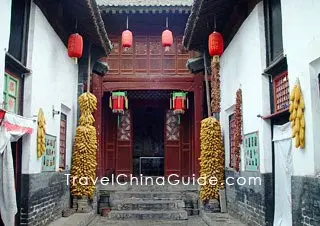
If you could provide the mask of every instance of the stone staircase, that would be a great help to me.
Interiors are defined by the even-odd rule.
[[[108,192],[110,196],[109,202],[110,202],[111,211],[109,212],[108,217],[111,220],[154,220],[187,220],[189,215],[197,215],[199,211],[197,203],[198,197],[198,193],[196,188],[185,188],[166,185],[167,186],[129,186],[126,188],[122,187],[118,189],[116,188],[112,189],[104,187],[100,189],[100,193],[104,193]]]

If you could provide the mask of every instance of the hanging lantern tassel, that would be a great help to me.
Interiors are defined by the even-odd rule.
[[[173,110],[175,107],[175,99],[173,97],[172,106]]]
[[[109,106],[111,110],[112,108],[112,96],[110,94],[109,101]]]
[[[186,99],[187,109],[189,109],[189,101],[187,97]]]
[[[117,118],[117,125],[119,128],[120,124],[120,115],[118,115]]]
[[[178,114],[178,123],[180,126],[180,114]]]
[[[172,104],[173,100],[171,96],[170,97],[170,111],[172,108]]]
[[[128,109],[128,99],[129,98],[125,97],[125,108]]]

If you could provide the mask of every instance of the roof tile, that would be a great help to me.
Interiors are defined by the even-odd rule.
[[[97,0],[98,5],[101,6],[112,6],[119,7],[124,6],[122,7],[133,6],[147,6],[145,7],[152,6],[166,7],[171,6],[186,6],[191,7],[193,2],[193,0]]]

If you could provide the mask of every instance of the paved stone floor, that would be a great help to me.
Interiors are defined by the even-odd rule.
[[[89,225],[90,226],[207,226],[207,224],[199,217],[189,217],[189,219],[184,221],[167,221],[157,220],[129,221],[111,221],[104,217],[97,216]]]

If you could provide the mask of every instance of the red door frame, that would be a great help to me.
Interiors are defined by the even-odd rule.
[[[193,135],[194,152],[192,152],[192,168],[191,173],[199,176],[200,165],[198,159],[200,156],[200,131],[201,121],[203,117],[203,83],[204,79],[202,73],[200,74],[185,76],[143,76],[139,77],[135,76],[110,76],[100,77],[94,74],[92,76],[92,89],[93,93],[97,98],[97,109],[94,113],[98,144],[97,153],[97,160],[98,164],[97,169],[97,176],[100,177],[104,176],[104,160],[103,156],[104,144],[102,137],[104,136],[102,119],[103,113],[102,115],[103,110],[102,105],[104,93],[107,92],[119,90],[183,90],[189,92],[193,92],[194,102],[194,108]]]

